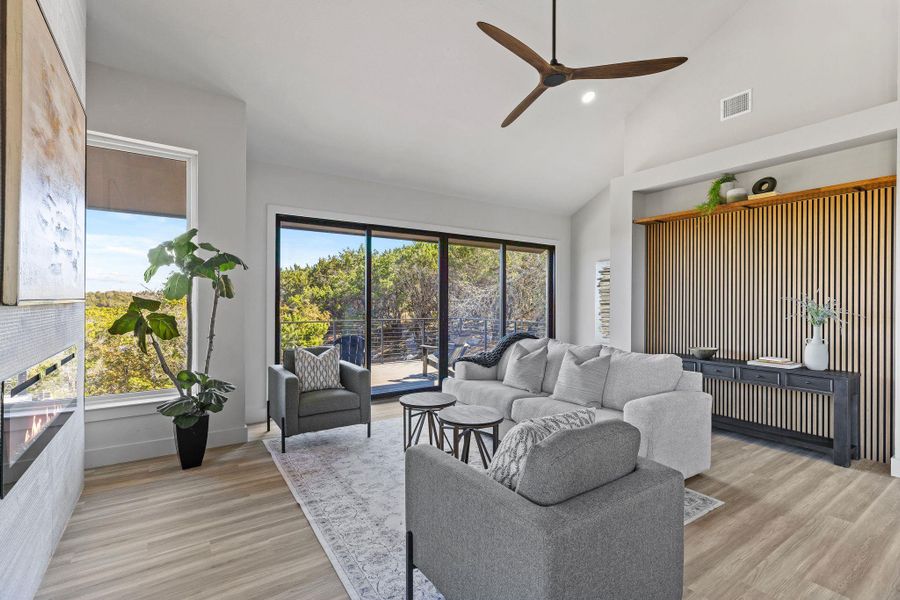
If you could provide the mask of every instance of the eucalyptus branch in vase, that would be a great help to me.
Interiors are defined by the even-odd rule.
[[[854,316],[862,318],[862,316],[841,308],[837,300],[827,296],[820,302],[814,297],[819,295],[819,289],[814,295],[801,294],[798,298],[788,297],[783,299],[796,305],[796,311],[786,316],[786,320],[801,318],[807,321],[813,328],[813,338],[807,338],[804,353],[804,365],[811,370],[825,370],[828,365],[828,351],[827,342],[823,337],[823,327],[829,321],[834,321],[839,324],[842,336],[847,323],[847,317]]]

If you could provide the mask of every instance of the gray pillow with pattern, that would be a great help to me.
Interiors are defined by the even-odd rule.
[[[318,355],[301,348],[296,349],[295,362],[296,373],[299,379],[301,393],[326,389],[337,389],[343,387],[340,382],[340,351],[338,346],[334,346]]]
[[[515,491],[529,452],[534,446],[551,435],[559,431],[583,427],[594,422],[595,412],[592,408],[578,410],[524,421],[511,428],[502,441],[487,471],[487,475],[509,488]]]

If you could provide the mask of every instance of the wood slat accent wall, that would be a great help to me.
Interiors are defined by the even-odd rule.
[[[700,218],[647,225],[646,232],[646,351],[686,353],[690,347],[700,345],[719,346],[719,357],[744,359],[773,354],[801,360],[806,337],[811,336],[811,327],[798,319],[786,319],[795,309],[783,298],[816,292],[837,298],[841,306],[862,317],[850,317],[843,332],[835,322],[826,327],[831,369],[858,371],[861,375],[860,417],[862,458],[885,462],[892,453],[894,258],[893,254],[895,187],[891,186]],[[833,423],[830,397],[719,381],[706,381],[704,386],[714,397],[713,413],[831,438]]]

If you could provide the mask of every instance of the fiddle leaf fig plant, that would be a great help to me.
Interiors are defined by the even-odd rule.
[[[168,342],[181,336],[175,316],[162,312],[161,301],[134,296],[126,311],[107,330],[114,335],[133,334],[139,349],[146,354],[152,347],[166,376],[171,380],[178,393],[178,398],[157,407],[158,412],[173,419],[176,426],[187,429],[192,426],[204,415],[221,411],[227,399],[227,394],[235,389],[232,384],[209,377],[209,371],[213,352],[218,305],[221,298],[232,299],[235,295],[234,286],[228,272],[237,268],[248,269],[247,265],[236,255],[222,251],[208,242],[194,243],[199,230],[192,229],[151,249],[148,253],[149,266],[144,273],[144,280],[149,283],[161,268],[171,266],[175,268],[163,284],[162,293],[165,299],[175,301],[184,300],[186,304],[186,341],[185,364],[173,369],[162,350],[161,342]],[[210,281],[213,297],[203,369],[195,369],[193,363],[194,345],[192,299],[195,280]]]

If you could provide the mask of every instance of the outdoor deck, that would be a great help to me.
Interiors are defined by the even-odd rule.
[[[373,393],[385,393],[402,392],[406,390],[422,386],[429,382],[433,385],[437,382],[437,370],[429,365],[427,377],[422,374],[422,359],[415,360],[407,360],[387,362],[383,364],[378,363],[372,364],[372,383]]]

